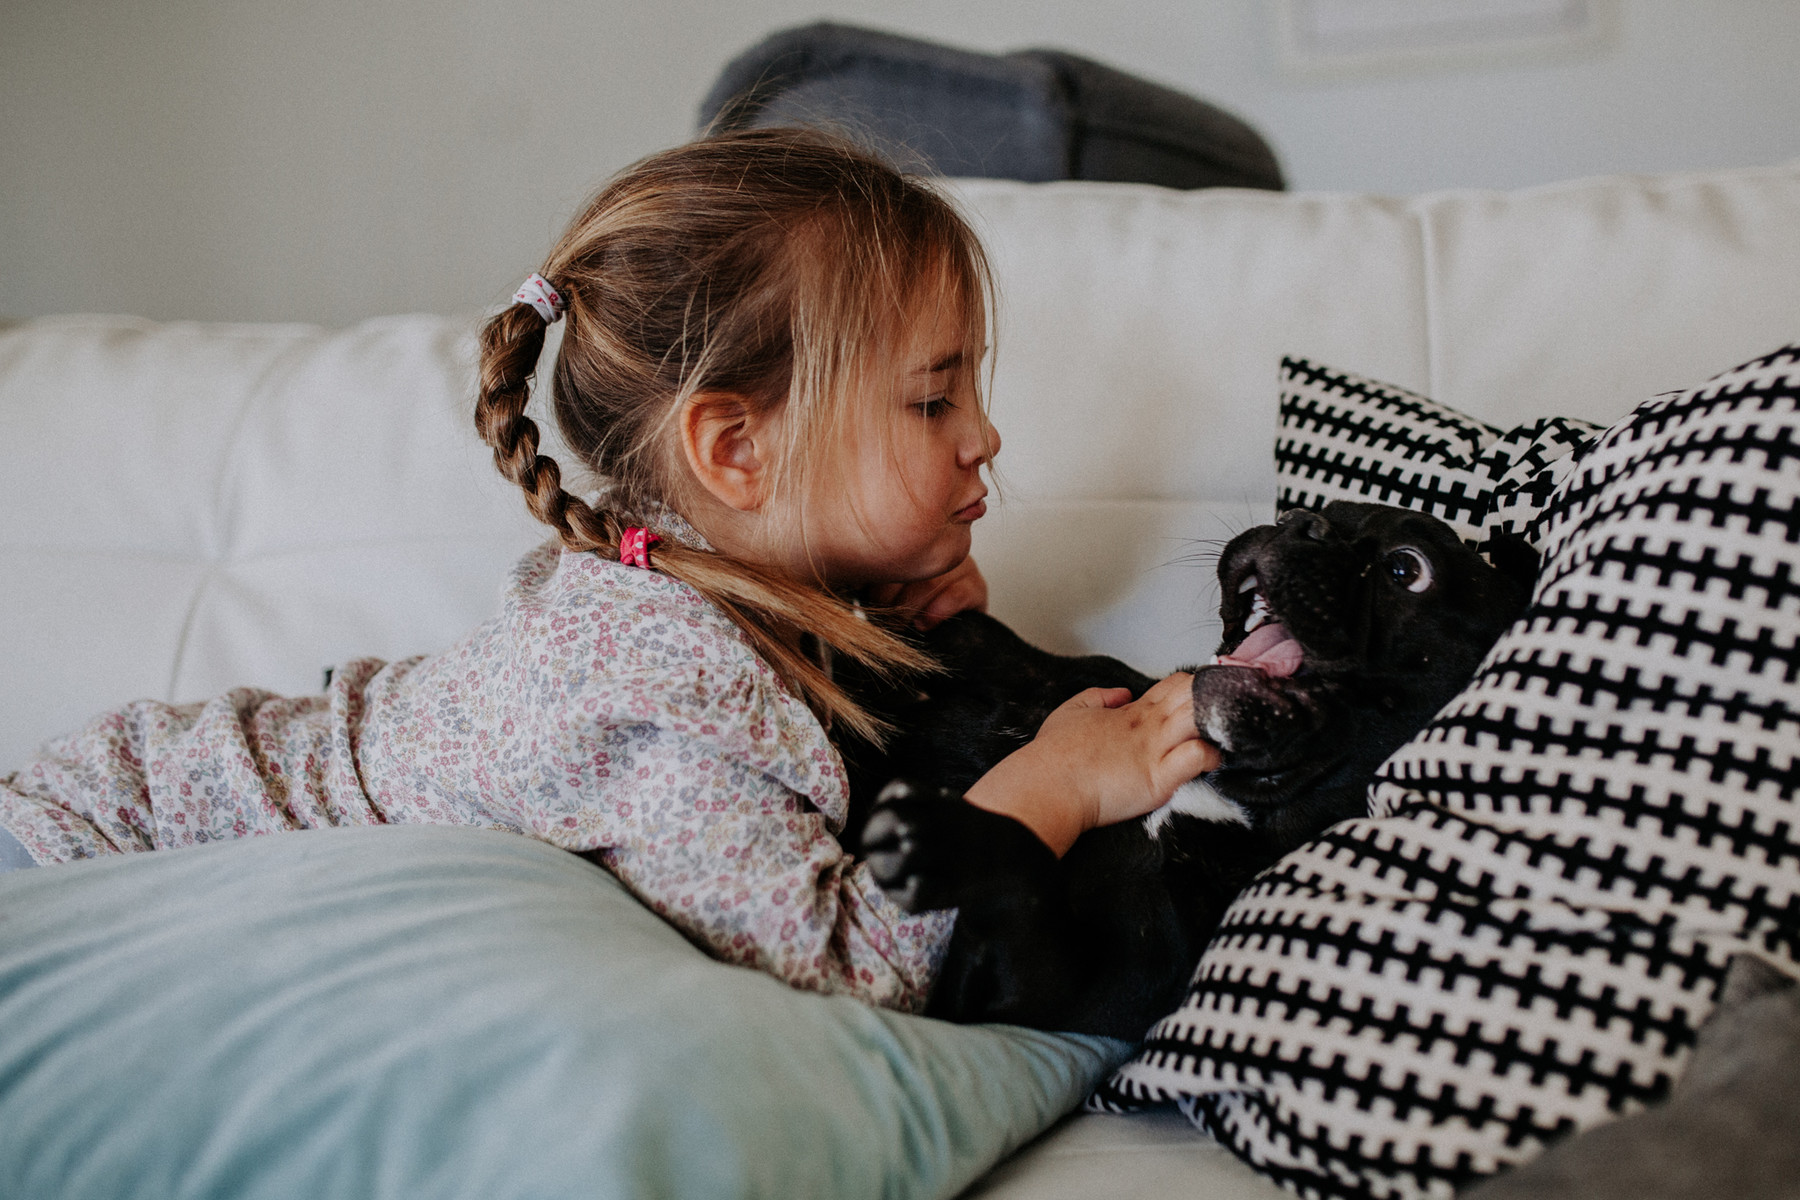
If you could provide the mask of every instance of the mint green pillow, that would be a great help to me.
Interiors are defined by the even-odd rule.
[[[0,878],[0,1197],[476,1197],[949,1197],[1074,1105],[1129,1049],[1119,1042],[998,1027],[960,1027],[797,991],[759,973],[712,962],[586,861],[522,837],[418,825],[323,831],[15,872]]]

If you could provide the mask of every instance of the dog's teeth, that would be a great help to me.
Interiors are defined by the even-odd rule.
[[[1244,625],[1244,631],[1247,635],[1270,618],[1271,614],[1266,598],[1258,592],[1253,601],[1252,606]]]
[[[1237,590],[1238,595],[1255,590],[1259,585],[1257,577],[1253,574],[1246,577]]]

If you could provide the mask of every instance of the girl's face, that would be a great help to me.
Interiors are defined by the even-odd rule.
[[[843,447],[829,484],[806,507],[802,522],[807,557],[827,584],[841,588],[927,579],[949,570],[968,556],[973,523],[985,514],[988,489],[979,472],[999,450],[999,436],[980,406],[977,381],[984,350],[971,344],[963,303],[928,295],[919,315],[899,332],[896,352],[853,401],[858,418],[853,444]]]

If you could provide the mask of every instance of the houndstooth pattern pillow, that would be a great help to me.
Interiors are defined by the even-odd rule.
[[[1504,433],[1408,390],[1288,357],[1281,365],[1280,426],[1275,450],[1279,509],[1317,509],[1334,500],[1355,500],[1394,505],[1437,516],[1476,549],[1486,552],[1497,536],[1511,534],[1537,546],[1539,519],[1553,491],[1601,429],[1598,425],[1567,418],[1548,418]]]
[[[1549,1140],[1662,1097],[1680,1071],[1731,954],[1746,950],[1800,971],[1800,420],[1800,348],[1787,348],[1683,393],[1653,400],[1605,433],[1571,468],[1535,521],[1545,563],[1529,611],[1500,641],[1469,688],[1380,770],[1368,818],[1342,823],[1272,867],[1229,910],[1180,1008],[1153,1028],[1143,1049],[1095,1095],[1090,1107],[1120,1109],[1174,1100],[1199,1125],[1267,1175],[1308,1196],[1449,1196],[1459,1184],[1531,1157]]]

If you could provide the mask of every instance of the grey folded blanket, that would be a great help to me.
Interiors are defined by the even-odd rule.
[[[1749,954],[1735,957],[1722,985],[1720,1005],[1701,1028],[1690,1063],[1664,1103],[1582,1133],[1556,1145],[1531,1162],[1460,1193],[1464,1200],[1668,1200],[1683,1198],[1754,1200],[1800,1197],[1800,989],[1793,978]]]

